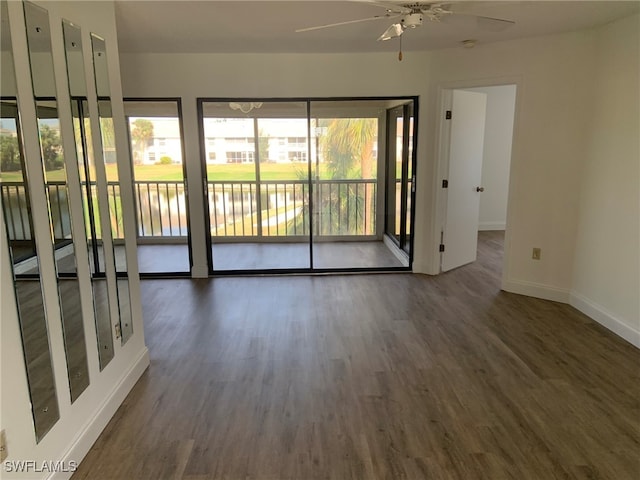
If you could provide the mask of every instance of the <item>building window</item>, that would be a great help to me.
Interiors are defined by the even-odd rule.
[[[255,144],[254,143],[254,139],[245,137],[246,138],[226,138],[224,139],[226,143],[230,145],[239,146],[246,145],[246,146]]]
[[[289,147],[292,147],[301,149],[306,148],[306,137],[288,137],[287,140]]]
[[[215,161],[216,159],[216,152],[209,152],[208,155],[208,160],[211,161]]]
[[[227,158],[227,163],[252,163],[254,160],[254,152],[242,151],[229,151],[225,153]]]
[[[292,162],[306,162],[307,160],[307,152],[305,151],[291,151],[293,152],[288,152],[288,159]]]

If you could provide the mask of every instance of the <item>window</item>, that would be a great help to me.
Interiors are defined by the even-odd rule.
[[[227,151],[226,154],[227,159],[227,163],[252,163],[254,160],[254,152],[242,151]]]
[[[209,152],[208,155],[208,160],[212,162],[216,160],[216,152]]]
[[[185,172],[183,162],[182,139],[181,101],[177,99],[124,99],[125,116],[128,120],[134,195],[136,206],[139,270],[142,275],[163,273],[168,274],[176,273],[187,274],[191,269],[188,241],[189,241],[188,202]],[[170,243],[175,247],[169,255],[157,255],[155,244]],[[116,246],[116,257],[122,254],[117,252],[122,246]]]
[[[306,149],[306,137],[288,137],[287,140],[289,147],[291,147],[299,149]]]
[[[224,138],[225,142],[230,145],[239,146],[251,146],[253,149],[254,139],[252,138]]]
[[[306,162],[307,160],[307,152],[305,151],[292,151],[288,152],[288,159],[292,162]]]

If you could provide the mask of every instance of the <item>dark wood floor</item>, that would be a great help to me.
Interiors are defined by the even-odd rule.
[[[73,479],[251,479],[255,480],[316,479],[637,479],[640,472],[639,351],[567,305],[500,292],[501,234],[482,234],[479,261],[437,277],[406,274],[142,281],[146,336],[152,362],[78,469]]]

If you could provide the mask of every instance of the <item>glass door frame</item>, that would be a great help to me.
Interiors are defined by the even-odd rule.
[[[332,97],[261,97],[196,97],[198,122],[198,131],[200,147],[200,160],[204,205],[205,241],[209,276],[265,275],[276,274],[301,274],[395,272],[412,272],[415,207],[415,190],[418,116],[419,106],[419,96],[401,96]],[[307,178],[309,201],[309,268],[292,268],[237,270],[214,270],[212,247],[210,215],[208,196],[206,152],[206,142],[204,128],[204,104],[211,102],[235,102],[239,103],[262,102],[275,102],[306,103],[307,139],[307,159],[308,173]],[[413,134],[411,162],[413,178],[411,200],[409,242],[408,265],[396,267],[355,267],[333,268],[318,268],[314,266],[313,250],[315,233],[314,228],[313,214],[314,183],[311,153],[312,146],[311,137],[311,108],[313,102],[329,102],[331,101],[405,101],[405,107],[413,105]],[[385,194],[384,208],[387,209],[386,194],[386,171],[385,176],[380,184],[384,184]],[[387,122],[386,131],[388,136],[389,125]]]
[[[387,189],[385,197],[385,221],[384,234],[393,241],[396,246],[409,257],[409,265],[412,265],[413,259],[415,211],[416,156],[417,147],[418,102],[408,102],[387,110],[387,147],[385,167],[385,181]],[[391,172],[393,168],[394,183],[399,180],[401,185],[400,200],[400,227],[399,238],[389,233],[389,228],[395,229],[395,225],[389,225],[389,218],[387,214],[391,208],[389,200]],[[391,132],[399,133],[395,130],[397,123],[392,126],[392,119],[396,120],[402,117],[402,155],[401,176],[398,180],[395,175],[395,159],[390,159],[390,152],[396,153],[396,147],[391,145]],[[407,201],[410,197],[409,217],[407,215]],[[409,166],[411,166],[411,178],[409,178]],[[409,218],[409,228],[407,232],[407,218]],[[409,183],[412,191],[407,192]],[[398,207],[394,204],[394,211]]]
[[[175,102],[176,106],[178,121],[180,138],[182,159],[182,171],[184,184],[185,206],[189,270],[185,272],[139,272],[140,278],[164,278],[168,276],[173,277],[191,277],[191,272],[194,263],[193,258],[190,207],[186,161],[187,162],[185,143],[182,101],[182,97],[123,97],[123,105],[129,102],[170,103]],[[129,164],[131,171],[134,203],[136,210],[135,220],[136,222],[136,243],[138,238],[138,234],[140,230],[138,211],[140,207],[136,193],[136,179],[134,170],[133,157],[131,150],[131,133],[129,123],[129,117],[125,115],[125,120],[127,127],[127,139],[129,147],[130,159]]]

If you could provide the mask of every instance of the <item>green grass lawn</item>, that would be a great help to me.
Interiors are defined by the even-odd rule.
[[[228,180],[243,181],[255,180],[255,168],[253,164],[224,164],[214,165],[208,164],[207,169],[207,176],[210,181],[224,181]],[[134,167],[135,180],[140,181],[183,181],[183,165],[173,164],[171,165],[138,165]],[[261,163],[260,168],[260,175],[262,180],[303,180],[307,178],[308,171],[306,163],[279,164],[275,163]],[[1,172],[0,181],[9,182],[17,182],[22,181],[21,172]],[[47,171],[47,181],[65,181],[65,175],[64,170]],[[118,181],[117,165],[110,164],[106,166],[107,181]],[[325,165],[320,165],[320,179],[331,179]]]
[[[207,176],[210,181],[216,180],[223,181],[231,180],[244,181],[250,181],[256,179],[255,168],[253,164],[224,164],[214,165],[208,164],[207,169]],[[265,180],[291,180],[306,179],[308,172],[306,164],[291,164],[261,163],[260,168],[260,179]],[[135,178],[139,181],[179,180],[183,179],[182,165],[140,165],[134,167]],[[320,171],[321,178],[329,178],[324,165]]]

